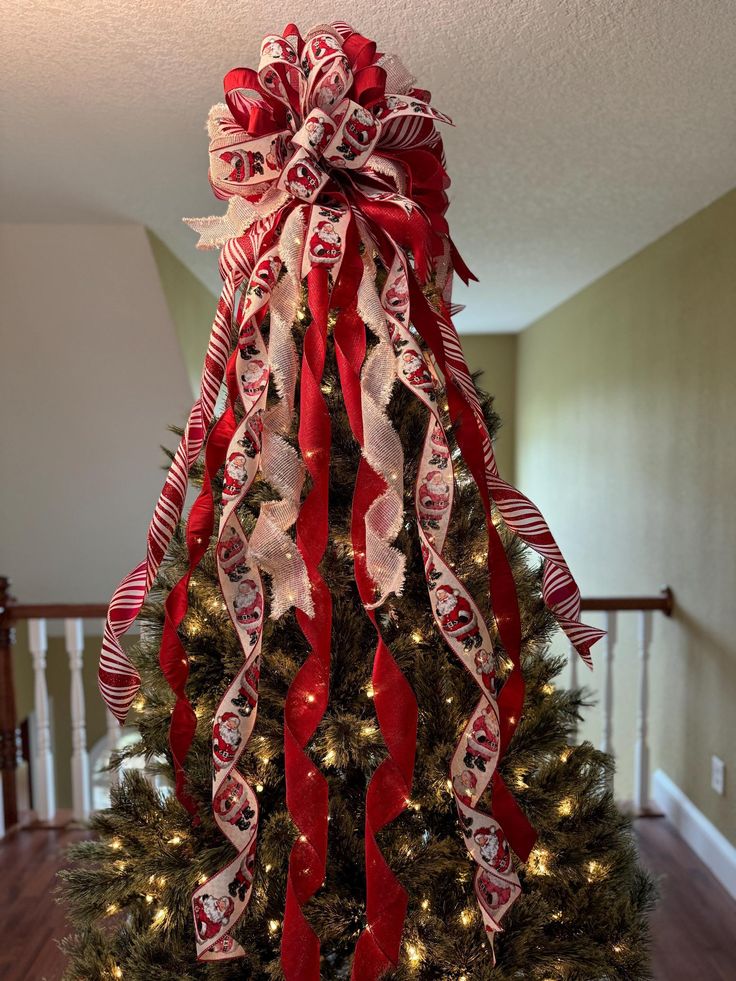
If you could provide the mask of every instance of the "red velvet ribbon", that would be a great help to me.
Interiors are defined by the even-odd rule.
[[[351,975],[352,981],[374,981],[398,963],[402,933],[408,905],[408,894],[390,868],[377,844],[376,835],[405,810],[411,794],[415,757],[418,710],[414,692],[399,668],[382,636],[375,610],[365,608],[378,636],[372,672],[375,710],[388,755],[372,775],[367,791],[365,824],[366,900],[367,925],[357,941]],[[357,313],[357,294],[363,270],[355,235],[348,243],[342,275],[345,297],[353,297],[352,303],[339,314],[334,333],[335,347],[343,397],[352,431],[360,446],[364,446],[360,374],[366,351],[366,330]],[[356,478],[351,520],[351,532],[356,582],[362,602],[367,606],[375,601],[375,585],[366,567],[366,515],[371,505],[388,488],[383,478],[361,457]]]
[[[331,422],[321,389],[326,353],[329,298],[327,272],[324,267],[314,267],[308,275],[308,298],[312,319],[304,335],[300,396],[299,447],[313,483],[296,522],[296,539],[306,565],[312,589],[315,616],[311,618],[297,610],[297,621],[311,649],[290,687],[286,696],[284,737],[287,808],[300,834],[290,854],[280,962],[287,981],[316,981],[320,975],[320,942],[302,912],[302,907],[323,883],[326,871],[328,800],[328,783],[305,750],[325,711],[328,702],[332,619],[332,603],[329,590],[319,571],[329,535],[328,505]]]

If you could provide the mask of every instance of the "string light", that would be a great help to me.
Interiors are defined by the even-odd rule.
[[[601,863],[595,860],[592,860],[587,864],[588,874],[587,878],[588,882],[593,882],[605,876],[607,872],[606,867]]]
[[[372,699],[375,695],[375,690],[372,684],[370,682],[366,687],[365,691],[368,698]]]
[[[146,894],[145,896],[145,900],[147,904],[151,904],[153,902],[154,898],[155,897],[151,894]]]
[[[542,876],[550,874],[548,865],[550,858],[550,854],[546,849],[540,848],[534,848],[530,854],[527,863],[527,872],[532,875],[538,875]]]
[[[279,920],[273,919],[268,921],[268,926],[269,930],[272,934],[276,933],[279,929],[281,924]]]
[[[361,731],[361,735],[366,738],[372,737],[376,735],[377,731],[374,726],[367,724],[362,727]]]
[[[560,803],[558,808],[558,812],[561,816],[566,817],[571,815],[573,808],[573,801],[569,798],[564,798]]]
[[[423,638],[422,633],[418,631],[414,631],[411,635],[411,639],[418,644],[422,642]]]
[[[259,784],[256,784],[256,791],[259,793],[263,792],[265,786],[261,783],[257,783]]]
[[[460,921],[463,927],[468,928],[472,924],[473,920],[473,915],[472,911],[468,909],[464,909],[460,914]]]
[[[316,699],[315,695],[311,693],[305,697],[305,701],[309,703],[314,703]]]
[[[112,969],[112,976],[117,979],[122,978],[123,974],[122,969],[116,964]]]
[[[429,899],[426,898],[422,900],[421,904],[421,908],[426,911],[430,908],[430,903]]]
[[[562,750],[560,754],[560,758],[561,762],[565,763],[569,758],[573,750],[569,747],[567,747]]]
[[[175,834],[168,840],[168,844],[176,846],[182,844],[182,838],[179,834]]]
[[[324,760],[325,764],[329,764],[333,763],[336,757],[336,753],[333,749],[329,749],[324,756]]]
[[[551,695],[555,690],[555,686],[549,682],[542,686],[542,692],[547,695]]]
[[[143,696],[139,696],[133,703],[133,707],[136,711],[141,712],[145,707],[145,700]]]
[[[168,911],[166,907],[160,907],[154,915],[152,923],[152,928],[160,926],[164,921],[168,915]]]
[[[558,922],[563,920],[563,914],[561,910],[559,910],[551,914],[551,920]]]
[[[207,874],[203,874],[199,877],[198,882],[198,884],[201,885],[205,884],[208,880],[208,878]]]
[[[415,944],[407,944],[407,953],[408,959],[412,968],[417,968],[423,959],[423,953],[419,946]]]
[[[109,904],[106,908],[106,915],[110,916],[118,912],[119,907],[115,904]]]
[[[110,841],[110,848],[114,850],[118,850],[122,849],[122,844],[120,840],[115,838]]]

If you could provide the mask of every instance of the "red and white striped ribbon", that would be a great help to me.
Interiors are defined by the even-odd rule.
[[[98,685],[105,704],[122,726],[140,685],[140,676],[119,641],[134,622],[155,579],[181,516],[192,466],[197,461],[213,416],[232,342],[232,324],[235,293],[241,281],[251,272],[253,258],[273,234],[278,222],[278,215],[274,215],[254,225],[243,239],[230,239],[220,253],[220,271],[224,282],[209,340],[200,381],[200,394],[193,406],[148,528],[146,558],[125,577],[113,594],[105,623],[98,673]]]

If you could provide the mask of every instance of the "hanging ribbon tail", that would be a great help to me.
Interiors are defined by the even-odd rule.
[[[320,976],[320,943],[301,909],[323,884],[326,870],[328,802],[328,783],[305,750],[327,707],[331,653],[332,602],[329,590],[318,570],[328,542],[328,492],[331,427],[321,387],[326,355],[329,296],[328,269],[323,265],[308,272],[308,294],[312,320],[304,336],[300,394],[299,447],[312,483],[296,522],[297,543],[306,564],[315,611],[311,618],[298,610],[296,620],[310,647],[310,652],[287,691],[284,719],[285,774],[287,809],[299,833],[290,853],[280,961],[286,981],[316,981]],[[315,209],[311,209],[308,228],[317,228]]]
[[[406,808],[411,790],[416,746],[417,700],[382,637],[376,610],[403,587],[405,559],[394,544],[404,521],[402,446],[386,412],[396,378],[425,407],[427,422],[414,497],[414,512],[434,621],[448,649],[475,681],[479,697],[450,762],[449,781],[466,847],[476,867],[475,890],[491,948],[503,916],[521,892],[509,851],[525,860],[536,834],[498,773],[524,709],[520,611],[513,573],[497,524],[501,521],[543,559],[542,598],[585,663],[602,631],[580,623],[580,591],[543,517],[528,499],[500,477],[483,412],[452,321],[452,275],[475,281],[450,238],[446,217],[449,183],[438,123],[450,124],[398,60],[343,23],[316,26],[304,39],[293,24],[263,39],[258,69],[238,68],[226,74],[224,101],[208,117],[210,186],[227,207],[225,215],[186,220],[200,236],[199,248],[219,248],[223,284],[204,363],[200,387],[148,529],[146,558],[121,582],[110,603],[100,656],[99,687],[108,708],[122,724],[141,681],[121,642],[153,585],[181,517],[190,474],[206,442],[204,484],[186,523],[187,571],[167,597],[160,664],[175,696],[170,733],[177,798],[197,818],[184,767],[197,722],[186,692],[188,661],[178,633],[189,629],[186,593],[214,529],[213,482],[222,470],[223,491],[214,552],[222,600],[244,658],[221,700],[212,726],[213,817],[232,855],[191,897],[197,956],[203,962],[246,956],[232,931],[252,898],[259,812],[254,790],[238,769],[256,721],[266,598],[261,573],[271,577],[270,615],[276,619],[292,606],[310,651],[287,692],[284,717],[286,804],[298,832],[289,860],[280,962],[286,981],[319,981],[321,948],[303,909],[324,883],[327,854],[328,784],[306,751],[328,704],[333,601],[320,571],[329,536],[330,416],[321,390],[333,299],[336,357],[350,426],[361,448],[351,519],[356,584],[377,636],[373,667],[374,704],[388,754],[371,778],[366,797],[366,926],[356,942],[352,981],[373,981],[398,964],[408,897],[377,845],[378,834]],[[473,597],[447,561],[445,543],[453,512],[454,480],[449,431],[475,481],[487,521],[490,604],[509,669],[501,686],[497,677],[498,653]],[[304,336],[299,383],[298,449],[291,442],[299,365],[291,333],[306,280],[311,318]],[[261,507],[249,538],[237,513],[259,472],[275,493]],[[213,418],[223,379],[227,381],[228,405],[218,422]],[[492,813],[477,806],[488,787],[492,787]],[[386,278],[378,292],[374,257]],[[268,314],[268,345],[261,329]],[[376,338],[368,349],[366,329]]]
[[[335,324],[335,347],[343,397],[352,432],[362,451],[353,496],[351,535],[356,582],[365,609],[378,635],[372,674],[373,702],[388,754],[370,779],[366,800],[365,835],[366,880],[366,927],[357,942],[351,975],[353,981],[376,979],[398,963],[402,935],[409,896],[391,869],[377,844],[377,834],[405,810],[410,799],[414,767],[418,710],[415,696],[383,638],[375,611],[391,591],[398,591],[403,583],[404,566],[392,544],[403,522],[403,453],[399,438],[384,412],[396,377],[391,346],[375,288],[371,242],[363,242],[364,263],[360,259],[356,243],[348,249],[341,285],[346,300]],[[359,309],[379,341],[366,359],[366,333]],[[355,224],[351,229],[357,239]]]

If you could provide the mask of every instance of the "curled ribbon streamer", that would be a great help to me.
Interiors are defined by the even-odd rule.
[[[281,961],[287,981],[314,981],[319,977],[320,947],[301,910],[324,880],[327,832],[327,784],[305,751],[327,704],[330,656],[331,599],[318,569],[327,542],[330,424],[320,387],[325,358],[330,290],[335,289],[335,344],[350,424],[362,448],[351,520],[356,578],[362,602],[375,625],[375,606],[403,583],[403,560],[391,543],[401,520],[400,449],[384,412],[396,370],[382,334],[384,324],[403,342],[398,375],[426,404],[436,380],[409,328],[422,337],[443,379],[458,445],[481,495],[488,532],[488,569],[494,619],[512,669],[498,695],[487,683],[450,767],[454,776],[485,719],[497,742],[475,787],[492,785],[493,817],[455,796],[468,847],[479,866],[475,887],[491,933],[519,890],[510,872],[494,864],[491,843],[505,841],[524,859],[535,835],[497,771],[523,710],[524,684],[520,668],[521,622],[513,574],[492,515],[494,506],[512,531],[544,557],[542,597],[586,663],[601,632],[581,624],[578,588],[539,510],[499,476],[481,408],[451,320],[453,270],[467,282],[472,277],[449,237],[446,215],[449,182],[437,122],[449,123],[400,63],[343,22],[315,27],[303,39],[294,24],[264,39],[258,70],[236,68],[225,77],[225,101],[209,113],[209,180],[216,196],[228,202],[226,216],[189,220],[204,248],[220,246],[224,285],[203,374],[202,394],[193,409],[149,530],[147,558],[123,581],[111,602],[101,656],[100,688],[110,708],[122,722],[140,681],[118,641],[139,611],[180,518],[189,472],[202,447],[230,351],[236,289],[266,255],[288,270],[237,318],[256,328],[270,299],[272,352],[261,359],[283,401],[259,413],[258,454],[282,498],[263,507],[249,544],[230,515],[228,526],[253,568],[270,568],[274,581],[272,615],[276,617],[294,596],[298,621],[311,650],[287,693],[284,734],[287,805],[300,834],[290,856]],[[417,703],[376,627],[379,636],[373,668],[376,710],[389,754],[373,776],[366,799],[366,883],[368,928],[357,941],[353,981],[377,978],[397,959],[407,896],[376,847],[375,834],[405,808],[413,774]],[[212,476],[236,421],[232,409],[239,396],[233,369],[228,369],[230,403],[211,433],[204,492],[188,527],[189,574],[200,559],[196,533],[210,521]],[[436,529],[420,527],[420,537],[434,566],[434,597],[442,586],[469,607],[485,652],[490,638],[470,597],[442,559],[444,517]],[[303,279],[307,280],[312,318],[305,335],[301,372],[298,453],[288,443],[297,365],[288,333]],[[171,739],[179,793],[192,721],[185,693],[186,657],[174,668],[174,644],[162,649],[162,665],[177,695],[180,740]],[[444,493],[433,472],[444,434],[431,414],[416,497],[419,520]],[[207,957],[240,955],[223,926],[198,938],[199,953]],[[378,298],[366,254],[360,274],[359,240],[373,249],[390,279]],[[439,615],[440,628],[452,650],[470,670],[464,642]],[[184,585],[167,610],[169,637],[187,610]],[[255,850],[255,834],[235,845],[245,857],[244,896]],[[257,665],[251,651],[245,697],[257,690]],[[366,359],[366,323],[380,341]],[[304,471],[312,478],[309,493],[299,510]],[[223,906],[211,909],[213,923],[230,916]],[[436,310],[424,297],[427,287],[437,293]],[[296,547],[286,532],[296,524]]]
[[[218,827],[236,849],[236,855],[194,892],[192,899],[198,960],[205,961],[242,957],[244,952],[230,932],[249,902],[252,889],[258,825],[258,806],[254,790],[235,768],[249,740],[256,720],[264,612],[263,586],[259,568],[237,514],[237,507],[244,499],[260,466],[262,415],[266,404],[269,377],[268,352],[258,325],[258,314],[267,306],[269,295],[278,277],[281,263],[273,249],[255,264],[239,314],[240,325],[237,351],[232,360],[227,383],[232,404],[239,399],[244,412],[230,439],[226,452],[221,514],[216,547],[217,570],[221,593],[244,655],[244,666],[230,683],[217,708],[213,726],[213,814]]]
[[[321,390],[327,343],[328,291],[327,268],[314,268],[309,275],[309,302],[312,318],[304,337],[300,394],[299,447],[313,483],[296,521],[297,543],[307,566],[314,606],[313,619],[297,611],[297,621],[311,649],[287,691],[284,718],[285,773],[287,807],[299,833],[290,853],[281,956],[282,967],[287,981],[318,978],[320,973],[320,943],[301,909],[321,886],[326,870],[328,801],[328,783],[306,752],[306,747],[325,711],[328,702],[331,640],[332,604],[329,590],[318,570],[328,539],[328,488],[331,430],[329,417]]]
[[[367,926],[358,939],[351,974],[352,981],[373,981],[397,964],[409,897],[378,848],[377,834],[404,811],[409,804],[414,768],[418,710],[415,696],[382,635],[375,610],[387,597],[389,585],[396,591],[403,579],[403,562],[388,579],[383,563],[390,565],[395,550],[390,544],[400,529],[403,517],[403,453],[400,441],[383,410],[394,382],[393,357],[384,317],[373,299],[377,299],[372,258],[372,242],[364,240],[364,263],[355,270],[360,282],[357,298],[338,318],[335,328],[336,352],[345,404],[352,431],[363,452],[356,477],[351,526],[356,582],[365,609],[378,635],[372,674],[373,701],[388,755],[371,777],[366,798],[365,837]],[[366,360],[366,334],[361,316],[380,341]],[[370,537],[375,528],[381,536],[380,547],[371,549]],[[377,522],[376,513],[385,507],[387,515]]]
[[[521,893],[520,884],[512,865],[508,843],[498,820],[475,806],[496,774],[500,751],[500,715],[495,692],[495,657],[489,630],[471,595],[445,562],[443,551],[453,507],[454,481],[452,458],[437,405],[438,387],[435,374],[408,330],[409,296],[405,267],[396,259],[384,284],[381,299],[393,341],[398,373],[405,387],[430,411],[415,488],[415,512],[432,612],[441,636],[481,689],[481,698],[462,734],[450,766],[450,781],[468,851],[478,866],[474,885],[485,927],[493,950],[493,936],[500,928],[500,919]]]
[[[140,677],[121,645],[120,640],[134,622],[154,581],[180,518],[187,490],[189,474],[201,451],[207,430],[211,423],[231,345],[231,333],[235,292],[254,257],[273,235],[278,222],[273,214],[269,219],[256,222],[241,239],[228,241],[221,251],[219,267],[224,282],[205,356],[200,383],[200,395],[191,409],[185,429],[170,467],[148,530],[146,558],[122,580],[111,599],[105,624],[98,673],[98,687],[107,707],[122,726],[140,686]]]

